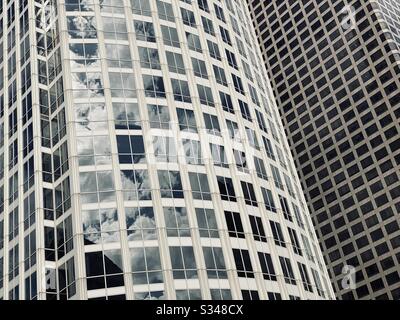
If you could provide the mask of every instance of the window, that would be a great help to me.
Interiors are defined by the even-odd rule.
[[[151,128],[168,129],[169,129],[170,125],[170,119],[169,110],[167,106],[153,105],[147,105],[148,114],[149,118],[150,126]]]
[[[151,207],[126,207],[125,210],[127,234],[128,241],[143,240],[157,240],[156,225],[153,208]]]
[[[126,40],[128,39],[126,23],[126,20],[123,18],[110,17],[102,16],[103,24],[103,29],[104,37],[105,39],[116,40]]]
[[[215,43],[209,40],[207,40],[208,49],[211,57],[220,61],[221,61],[221,56],[218,45]]]
[[[175,144],[174,139],[173,137],[161,136],[154,136],[153,139],[154,156],[158,162],[177,162],[178,158],[177,157],[177,153]]]
[[[189,172],[189,178],[191,186],[193,199],[202,200],[211,200],[211,194],[206,174]]]
[[[221,26],[219,27],[221,36],[223,41],[229,45],[232,45],[231,39],[229,33],[230,32]]]
[[[250,183],[246,183],[248,182],[241,181],[242,190],[244,195],[245,203],[252,206],[258,207],[258,206],[254,190],[253,185]]]
[[[199,8],[204,11],[209,13],[210,11],[208,5],[207,0],[197,0]]]
[[[174,279],[196,279],[197,277],[196,262],[193,250],[193,247],[189,246],[170,246],[169,249],[171,260],[172,270]]]
[[[208,133],[211,134],[219,136],[221,135],[221,130],[219,125],[218,118],[214,115],[203,113],[205,123],[205,127],[206,127]]]
[[[297,221],[298,226],[304,230],[305,226],[303,221],[302,218],[301,213],[299,209],[296,205],[292,203],[294,214],[295,212],[296,223]]]
[[[253,76],[249,65],[243,60],[242,59],[242,64],[246,77],[249,81],[254,82]],[[249,84],[249,89],[252,99],[253,103],[254,103],[259,106],[260,106],[258,99],[256,96],[256,92],[254,88]]]
[[[255,111],[258,124],[260,129],[266,133],[268,133],[267,127],[263,116],[261,112],[259,112],[256,108]]]
[[[266,188],[261,187],[261,189],[263,196],[265,206],[267,210],[271,211],[276,213],[277,211],[273,198],[272,193],[269,189],[264,189]]]
[[[303,286],[306,291],[313,292],[312,284],[310,280],[309,275],[307,271],[307,269],[305,265],[299,262],[297,262],[298,267],[300,271],[301,278],[302,280]]]
[[[282,300],[281,294],[280,293],[272,292],[267,292],[268,298],[268,300],[274,301],[277,300]]]
[[[195,208],[196,212],[197,221],[199,229],[200,237],[213,238],[219,238],[218,228],[215,216],[214,210],[210,209],[199,208]]]
[[[232,297],[230,289],[210,289],[211,296],[211,300],[232,300]]]
[[[202,299],[201,294],[201,290],[199,289],[184,289],[182,290],[175,290],[176,298],[176,300],[200,300]]]
[[[228,86],[227,80],[226,78],[225,71],[221,68],[215,65],[213,65],[214,75],[216,79],[217,83],[222,84],[220,85]]]
[[[77,67],[81,67],[88,66],[86,67],[94,66],[98,65],[99,53],[98,44],[90,43],[69,43],[69,51],[72,59],[71,64]],[[130,58],[129,47],[127,46],[110,44],[106,44],[106,54],[107,60],[110,59],[110,61],[107,61],[109,67],[119,66],[118,59],[118,52],[121,52],[121,58],[127,54]],[[114,57],[111,53],[115,54]]]
[[[220,91],[219,93],[221,101],[221,103],[223,110],[231,113],[234,114],[234,109],[232,101],[231,96],[225,93]]]
[[[117,135],[117,143],[119,162],[120,164],[131,163],[141,163],[145,161],[145,154],[143,138],[142,136],[125,136]]]
[[[100,72],[74,72],[71,74],[72,78],[72,83],[74,98],[78,98],[101,97],[104,96],[103,83],[102,78]],[[134,88],[133,84],[130,88]]]
[[[276,145],[276,150],[279,161],[282,166],[282,167],[286,168],[286,164],[285,159],[283,155],[282,150],[277,146]]]
[[[221,197],[222,200],[236,202],[236,197],[233,185],[232,179],[220,176],[217,176],[217,179]]]
[[[163,282],[162,270],[160,256],[158,247],[141,247],[137,248],[132,248],[129,250],[130,256],[130,262],[132,273],[132,281],[134,285],[148,284],[161,283]]]
[[[298,238],[295,230],[291,228],[288,227],[288,231],[291,241],[294,252],[299,255],[302,256],[302,252]]]
[[[203,16],[201,17],[204,31],[209,34],[213,36],[215,36],[215,32],[212,21],[209,19]]]
[[[292,267],[290,260],[288,258],[280,256],[279,259],[281,267],[283,272],[284,278],[286,283],[294,285],[296,285],[296,282]]]
[[[190,237],[190,229],[187,214],[186,208],[178,207],[164,207],[163,209],[164,213],[164,217],[166,226],[167,236],[170,237]]]
[[[247,120],[251,122],[252,122],[250,110],[248,104],[239,99],[238,101],[241,112],[242,117]]]
[[[283,174],[284,178],[288,192],[293,198],[296,198],[295,192],[294,192],[292,183],[290,177],[284,173]]]
[[[235,90],[239,93],[243,95],[245,95],[245,93],[242,82],[241,78],[233,74],[231,74]]]
[[[214,165],[223,167],[228,168],[229,166],[225,151],[225,147],[223,146],[210,143],[210,147],[211,153],[213,160]]]
[[[94,9],[94,5],[88,4],[87,4],[85,0],[78,0],[76,1],[67,1],[65,5],[66,7],[66,11],[93,11]]]
[[[191,97],[188,82],[183,80],[171,79],[172,89],[173,89],[174,99],[181,102],[191,103]]]
[[[258,256],[260,263],[264,279],[267,280],[275,281],[277,280],[274,267],[272,262],[271,255],[267,253],[262,252],[258,252]]]
[[[4,247],[4,238],[5,240],[4,233],[4,220],[0,220],[0,249],[3,249]],[[1,268],[1,264],[0,266]]]
[[[227,275],[222,248],[218,247],[203,247],[203,251],[205,262],[206,267],[207,275],[209,279],[227,279]]]
[[[178,118],[178,120],[180,131],[184,131],[193,132],[197,133],[197,127],[195,118],[193,110],[178,108],[176,110]]]
[[[151,11],[150,4],[148,1],[144,0],[131,0],[132,11],[134,15],[135,14],[145,16],[151,16]]]
[[[278,188],[282,190],[284,190],[284,186],[282,182],[280,174],[278,168],[274,167],[276,166],[271,165],[271,168],[275,185]]]
[[[36,271],[29,276],[25,278],[25,300],[37,300],[37,280]]]
[[[186,161],[187,164],[200,165],[204,163],[202,158],[200,141],[187,139],[182,139],[183,147],[184,152]]]
[[[245,153],[241,151],[238,151],[234,149],[233,151],[235,160],[235,163],[238,170],[244,172],[248,173],[249,171],[246,158]]]
[[[265,233],[261,218],[256,216],[250,215],[249,216],[250,222],[254,239],[254,240],[258,241],[267,242],[267,238]]]
[[[72,256],[64,265],[64,263],[59,266],[58,271],[58,281],[60,294],[60,300],[64,300],[71,297],[75,295],[76,291],[76,286],[75,281],[76,279],[75,274],[74,259]],[[112,287],[111,283],[107,286]],[[55,283],[55,278],[54,281]]]
[[[253,86],[249,85],[248,84],[249,91],[252,101],[255,105],[260,106],[260,103],[256,89]],[[264,122],[262,127],[259,127],[266,132],[267,131],[265,123]],[[263,114],[260,114],[261,118],[263,118],[262,115]]]
[[[215,105],[212,93],[211,88],[198,84],[197,87],[199,95],[200,103],[207,106],[214,107]]]
[[[273,122],[269,119],[268,118],[268,123],[271,130],[272,135],[276,142],[280,143],[278,135],[278,133]],[[285,164],[284,165],[285,167]]]
[[[32,117],[32,95],[30,91],[23,99],[22,102],[22,113],[23,125],[25,125]],[[1,97],[0,100],[0,116],[1,118],[4,114],[3,97]],[[0,85],[2,85],[1,82]],[[1,74],[1,70],[0,72]]]
[[[158,15],[160,19],[173,22],[175,21],[173,9],[171,4],[169,3],[158,0],[157,1],[157,3]]]
[[[235,249],[233,249],[233,253],[235,261],[238,277],[254,278],[254,274],[249,254],[247,250]]]
[[[240,216],[240,214],[236,212],[224,211],[224,213],[228,229],[229,236],[232,237],[241,238],[245,238],[245,235],[242,223]]]
[[[11,210],[11,211],[9,214],[9,234],[8,241],[12,241],[14,238],[18,236],[19,232],[19,211],[17,206],[15,209]]]
[[[186,32],[186,36],[189,49],[197,52],[202,53],[202,49],[200,39],[197,35],[192,34],[188,32]]]
[[[240,136],[239,127],[238,129],[238,124],[235,122],[227,119],[226,122],[227,128],[229,133],[229,137],[232,139],[239,141],[241,140]]]
[[[254,290],[241,290],[242,295],[242,299],[245,300],[260,300],[259,296],[258,291]]]
[[[34,157],[32,156],[31,158],[26,161],[23,165],[23,188],[24,192],[27,192],[34,184]],[[65,168],[68,169],[68,166],[64,164]],[[58,167],[57,170],[62,171]]]
[[[165,26],[162,25],[161,28],[163,39],[164,44],[170,46],[179,48],[180,47],[180,43],[177,31],[176,29],[171,27]]]
[[[142,300],[157,299],[161,299],[163,298],[165,294],[163,290],[159,291],[158,289],[157,291],[153,289],[153,291],[151,291],[148,289],[141,289],[146,291],[139,292],[135,292],[134,297],[135,300]]]
[[[135,98],[136,96],[136,87],[134,77],[135,76],[131,73],[122,73],[110,72],[109,75],[110,81],[110,85],[111,93],[112,97],[118,97]]]
[[[160,70],[161,69],[159,57],[157,49],[150,48],[144,47],[138,47],[141,66],[143,68],[156,69]]]
[[[75,117],[76,119],[75,126],[78,132],[77,133],[78,136],[89,136],[94,135],[95,131],[108,131],[108,117],[106,108],[105,103],[94,103],[86,104],[84,103],[74,104]],[[122,104],[116,104],[123,117],[127,118],[125,107],[133,114],[128,117],[136,116],[140,123],[139,113],[137,105],[125,104],[127,105]],[[115,118],[117,118],[119,114],[114,111]],[[62,120],[64,126],[65,120]],[[135,113],[135,108],[137,109]]]
[[[19,245],[17,244],[9,250],[9,281],[10,281],[19,275]]]
[[[270,224],[272,231],[275,244],[279,246],[286,247],[286,243],[285,242],[280,224],[276,222],[270,220]]]
[[[12,137],[14,133],[18,132],[17,131],[18,120],[17,115],[17,108],[15,108],[11,113],[10,111],[9,118],[9,137]]]
[[[181,13],[183,21],[184,24],[189,26],[192,27],[196,27],[196,23],[194,14],[192,11],[182,8],[181,9]]]
[[[305,237],[302,233],[301,238],[302,236],[302,241],[304,245],[305,252],[308,259],[309,260],[313,262],[315,261],[313,253],[309,242],[307,237]]]
[[[226,49],[225,48],[226,57],[228,61],[228,63],[229,65],[237,70],[239,70],[236,59],[235,54],[230,51]]]
[[[181,54],[172,52],[166,51],[166,54],[169,71],[172,72],[180,74],[186,74],[185,68],[182,55]]]
[[[90,290],[105,288],[110,288],[124,286],[123,269],[121,253],[121,249],[111,249],[113,250],[108,250],[93,252],[87,252],[85,255],[85,261],[87,281],[87,289]]]
[[[17,172],[9,178],[9,202],[11,203],[18,199],[18,172]]]
[[[71,206],[71,201],[70,196],[71,198],[69,178],[68,175],[64,180],[57,185],[54,192],[55,196],[56,216],[57,218],[66,212]],[[108,174],[105,172],[98,172],[98,191],[101,192],[97,195],[100,197],[96,200],[105,201],[110,197],[111,197],[115,194],[113,192],[109,193],[110,192],[102,193],[111,186],[113,182],[112,178],[108,177],[108,183],[105,183],[105,179],[103,180]],[[96,182],[95,184],[91,187],[96,187]]]
[[[184,197],[181,180],[180,173],[177,171],[158,170],[158,176],[160,187],[161,197],[164,198],[182,198]]]
[[[208,79],[208,77],[206,65],[204,61],[197,59],[192,57],[191,59],[194,72],[195,76],[200,77],[206,79]]]
[[[88,39],[93,39],[97,37],[97,31],[96,24],[94,16],[68,16],[67,18],[68,32],[72,39],[81,39],[83,38]]]
[[[288,203],[285,197],[279,195],[279,199],[283,214],[285,219],[292,222],[293,220],[292,215],[290,211]]]
[[[82,213],[83,230],[84,236],[84,241],[85,245],[98,244],[104,243],[115,242],[119,241],[119,232],[118,213],[116,209],[110,208],[112,209],[107,209],[83,210]]]
[[[258,177],[265,180],[268,180],[268,178],[264,164],[263,160],[259,158],[254,156],[254,161],[256,172]]]
[[[72,221],[72,217],[70,214],[66,219],[58,224],[56,228],[57,242],[57,259],[60,260],[63,256],[67,254],[72,250],[73,250],[73,240]]]
[[[156,42],[156,40],[154,28],[152,23],[150,22],[139,21],[135,20],[134,22],[134,26],[136,35],[136,39],[139,40],[150,42]]]
[[[263,136],[263,139],[265,150],[266,153],[269,158],[275,161],[276,158],[275,157],[271,142],[269,142],[271,141]]]
[[[141,129],[141,122],[138,104],[136,103],[118,103],[114,102],[112,103],[115,122],[115,129],[132,129],[134,130]]]
[[[215,4],[214,3],[214,7],[217,18],[223,22],[226,22],[223,10],[222,8]]]
[[[151,200],[151,188],[149,176],[147,170],[139,169],[134,170],[121,170],[120,174],[121,178],[123,196],[125,201],[138,200]]]
[[[143,80],[145,93],[146,97],[160,98],[164,98],[166,97],[164,84],[163,79],[162,77],[158,76],[147,75],[143,75]]]

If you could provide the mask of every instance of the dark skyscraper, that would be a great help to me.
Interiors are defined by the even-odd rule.
[[[250,9],[287,136],[314,223],[337,297],[343,299],[400,299],[400,181],[400,58],[399,53],[400,27],[399,0],[361,1],[338,0],[266,1],[248,0]],[[347,281],[355,270],[355,285]]]

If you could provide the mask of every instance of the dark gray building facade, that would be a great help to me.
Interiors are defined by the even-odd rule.
[[[266,1],[248,0],[250,9],[278,106],[296,165],[336,295],[340,299],[400,299],[400,181],[400,57],[399,52],[400,34],[399,1],[394,0],[364,1],[338,0]]]

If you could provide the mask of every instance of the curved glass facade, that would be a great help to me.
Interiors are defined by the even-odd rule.
[[[3,47],[10,43],[11,31],[15,24],[18,42],[5,52],[1,66],[6,66],[14,51],[19,56],[15,74],[10,76],[10,62],[4,69],[4,87],[0,94],[10,104],[3,109],[4,165],[2,184],[10,196],[5,196],[0,221],[4,238],[0,248],[0,297],[10,299],[331,299],[332,291],[271,90],[246,6],[241,1],[187,0],[61,0],[50,1],[3,1]],[[14,76],[18,90],[23,84],[27,72],[32,82],[12,99]],[[21,34],[21,16],[28,15],[26,35]],[[22,151],[19,158],[12,158],[13,143],[18,140],[15,150]],[[11,126],[14,106],[18,113],[15,128]],[[18,259],[24,251],[24,265]],[[24,52],[24,39],[29,42]]]

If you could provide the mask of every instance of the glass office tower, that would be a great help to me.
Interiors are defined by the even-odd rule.
[[[332,290],[284,134],[246,6],[243,1],[113,0],[18,0],[0,1],[1,35],[1,128],[0,299],[321,299],[332,299]]]
[[[354,0],[248,1],[268,71],[300,178],[337,297],[343,299],[400,299],[400,133],[400,57],[399,53],[400,35],[400,5],[398,0]],[[353,285],[349,285],[348,278],[350,269]]]

